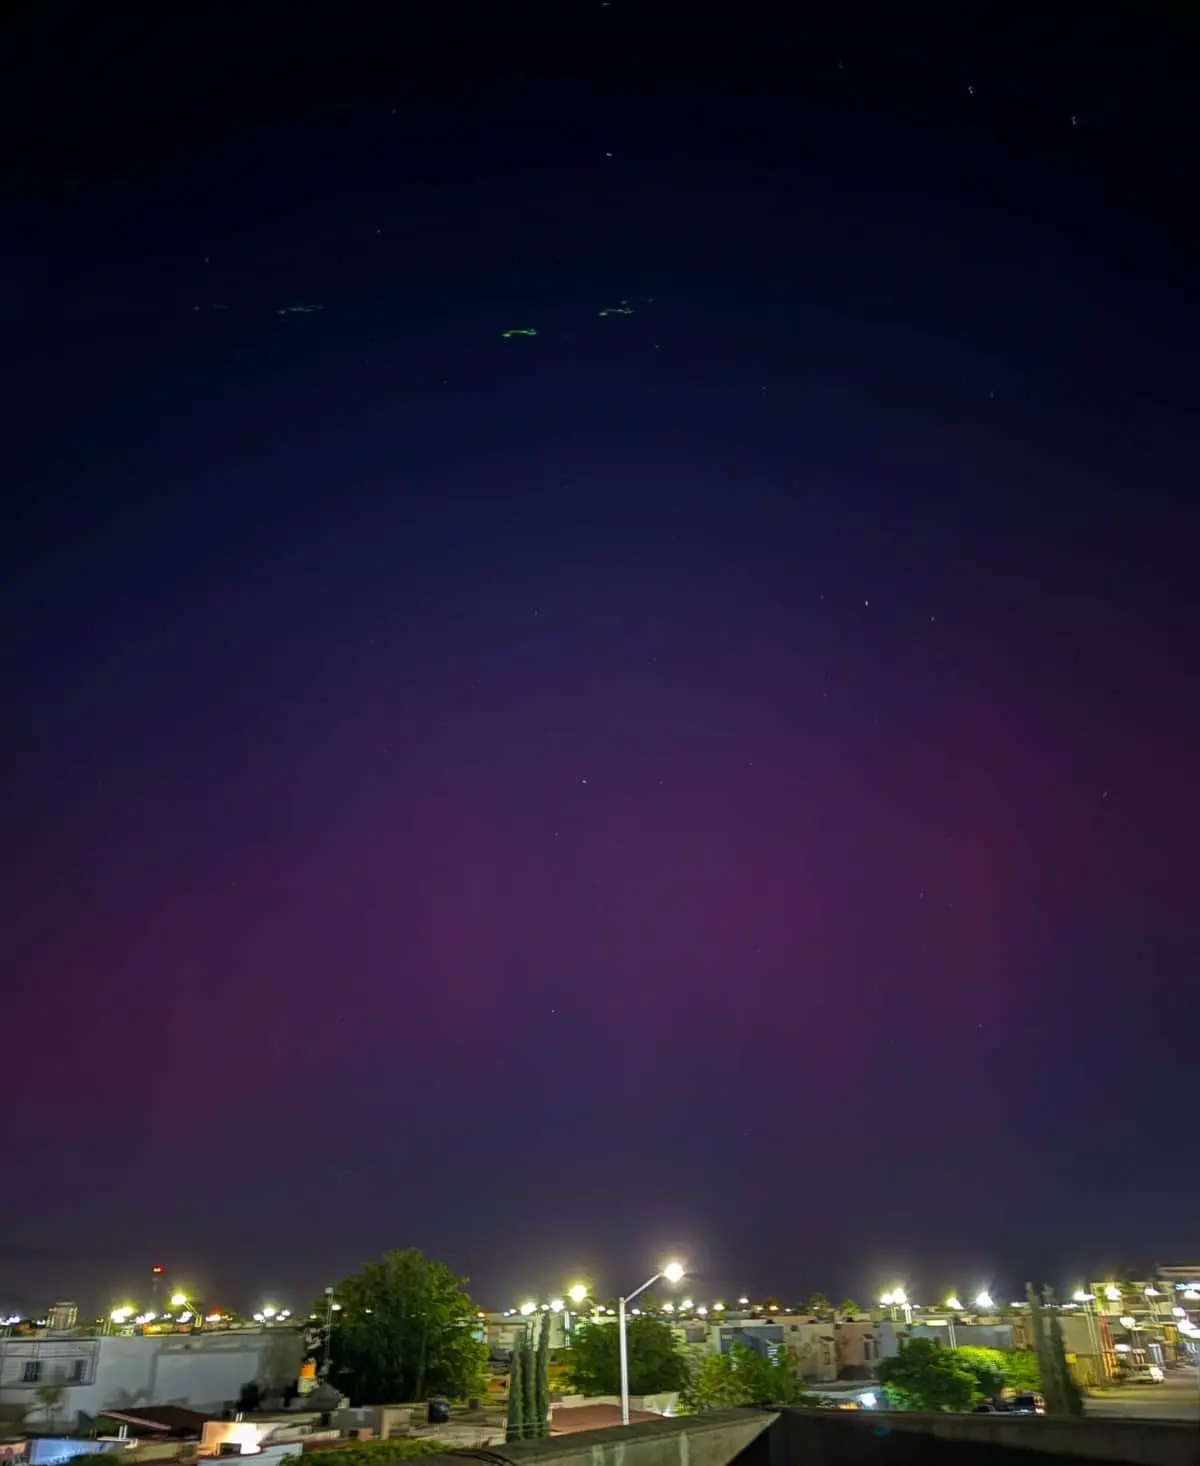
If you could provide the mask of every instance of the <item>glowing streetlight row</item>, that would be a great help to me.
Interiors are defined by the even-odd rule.
[[[887,1307],[899,1307],[907,1309],[919,1308],[921,1306],[911,1302],[903,1286],[898,1286],[880,1296],[880,1305]],[[975,1306],[982,1310],[991,1310],[996,1306],[988,1290],[984,1288],[974,1298]],[[944,1306],[953,1311],[965,1311],[965,1306],[957,1295],[952,1295],[945,1300]]]
[[[122,1326],[130,1323],[142,1325],[159,1320],[185,1323],[202,1318],[205,1322],[212,1323],[224,1321],[227,1316],[215,1311],[203,1316],[194,1303],[184,1293],[177,1293],[169,1300],[172,1308],[182,1310],[176,1319],[171,1313],[157,1314],[152,1311],[138,1313],[134,1305],[127,1304],[116,1307],[110,1311],[109,1320],[115,1325]],[[264,1305],[262,1309],[253,1315],[254,1321],[262,1323],[273,1321],[285,1322],[293,1316],[289,1309],[278,1309],[270,1305]]]

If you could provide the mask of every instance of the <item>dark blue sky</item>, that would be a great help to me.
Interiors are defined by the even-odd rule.
[[[33,1308],[54,1294],[106,1305],[164,1259],[200,1293],[236,1305],[271,1291],[294,1302],[386,1246],[418,1244],[465,1271],[492,1304],[584,1274],[609,1293],[681,1250],[714,1292],[1022,1287],[1186,1253],[1194,1214],[1191,1030],[1198,967],[1196,300],[1186,219],[1195,168],[1178,36],[1164,30],[1017,33],[1009,21],[923,31],[870,13],[789,25],[747,8],[611,3],[379,24],[340,6],[312,25],[253,6],[237,24],[17,13],[9,48],[10,223],[0,258],[9,513],[2,571],[4,969],[8,973],[5,1150],[20,1195],[0,1250],[0,1305]]]

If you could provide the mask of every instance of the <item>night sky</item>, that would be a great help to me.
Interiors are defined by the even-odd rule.
[[[6,511],[0,565],[5,1217],[0,1224],[0,1309],[111,1305],[161,1263],[214,1303],[306,1302],[315,1290],[390,1246],[418,1245],[469,1275],[479,1300],[500,1307],[582,1276],[612,1295],[679,1253],[695,1268],[694,1295],[872,1293],[903,1280],[918,1300],[988,1284],[998,1294],[1197,1254],[1196,1001],[1200,963],[1200,596],[1194,99],[1181,32],[987,21],[926,30],[866,9],[786,24],[751,6],[581,2],[465,11],[399,6],[390,31],[354,7],[252,7],[228,27],[205,11],[19,6],[4,21],[6,195],[0,261]]]

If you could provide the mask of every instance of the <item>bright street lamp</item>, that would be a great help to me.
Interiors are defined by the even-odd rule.
[[[519,1312],[523,1317],[528,1317],[536,1311],[536,1304],[531,1301],[526,1301],[520,1305]]]
[[[946,1300],[946,1307],[955,1311],[963,1311],[963,1305],[956,1295],[953,1295]]]
[[[986,1310],[990,1310],[994,1308],[994,1302],[987,1290],[983,1288],[977,1296],[975,1300],[976,1305],[981,1309]]]
[[[618,1298],[618,1319],[620,1366],[620,1383],[622,1424],[628,1426],[630,1422],[628,1363],[627,1320],[627,1305],[660,1279],[677,1284],[684,1275],[684,1268],[678,1261],[671,1261],[631,1293]]]
[[[586,1285],[577,1283],[568,1290],[568,1298],[577,1305],[581,1304],[587,1297],[589,1291]]]

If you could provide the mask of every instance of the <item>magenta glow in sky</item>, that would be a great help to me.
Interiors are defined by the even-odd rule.
[[[382,80],[307,57],[323,105],[297,114],[294,87],[239,88],[207,143],[167,112],[163,137],[128,175],[104,171],[132,124],[113,103],[97,142],[48,132],[21,194],[29,283],[13,321],[12,475],[27,509],[6,552],[4,812],[8,1160],[22,1192],[0,1281],[19,1307],[63,1295],[106,1304],[160,1258],[226,1303],[306,1295],[386,1246],[418,1244],[471,1274],[482,1299],[499,1305],[585,1273],[611,1292],[678,1251],[703,1292],[869,1293],[901,1276],[941,1289],[985,1277],[1002,1289],[1186,1251],[1190,993],[1196,976],[1196,731],[1190,338],[1169,248],[1172,163],[1144,119],[1123,213],[1112,206],[1111,156],[1090,136],[1047,142],[1043,115],[1015,100],[959,117],[953,58],[934,49],[904,80],[867,55],[849,98],[755,62],[763,135],[731,130],[743,96],[703,39],[677,54],[652,19],[627,17],[613,97],[575,97],[569,129],[539,83],[475,86],[452,122],[435,95],[412,91],[396,124]],[[88,193],[38,191],[94,147]],[[612,127],[618,168],[583,166],[573,150]],[[571,27],[537,42],[547,75],[562,75]],[[1114,1154],[1137,1158],[1138,1188],[1102,1186]],[[279,317],[293,300],[321,302],[320,314]],[[1110,87],[1098,38],[1091,85]]]

